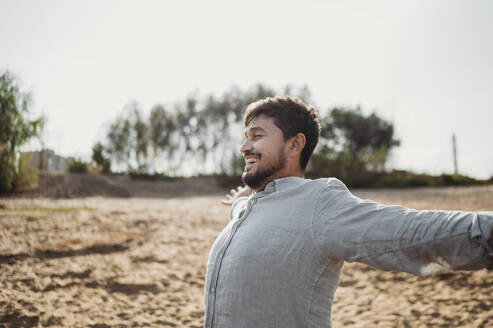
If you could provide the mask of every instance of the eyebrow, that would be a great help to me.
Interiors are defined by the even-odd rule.
[[[253,126],[255,127],[249,127],[245,132],[245,137],[248,133],[255,132],[265,132],[266,130],[261,127]]]

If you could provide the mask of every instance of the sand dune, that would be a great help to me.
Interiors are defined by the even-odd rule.
[[[206,261],[209,249],[218,233],[226,223],[228,208],[219,204],[220,198],[216,195],[173,198],[155,198],[143,197],[111,198],[97,197],[66,199],[26,198],[0,198],[0,327],[203,327],[203,291]],[[341,285],[337,292],[333,312],[334,327],[493,327],[493,274],[483,271],[478,272],[440,273],[428,276],[417,277],[408,274],[383,272],[361,264],[347,264],[344,269]],[[493,210],[493,186],[468,188],[418,189],[399,191],[355,191],[359,196],[387,203],[398,203],[417,208],[436,208],[474,210]]]

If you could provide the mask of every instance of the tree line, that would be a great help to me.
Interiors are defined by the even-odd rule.
[[[92,169],[102,173],[118,172],[142,175],[179,176],[202,175],[240,176],[244,167],[244,161],[239,150],[243,137],[242,115],[247,105],[257,100],[281,94],[299,97],[308,103],[312,103],[311,92],[307,86],[296,88],[289,85],[278,91],[260,82],[244,91],[234,85],[221,96],[209,95],[202,97],[193,92],[182,101],[169,105],[157,104],[151,108],[148,115],[136,101],[129,102],[107,127],[103,138],[92,147]],[[400,144],[395,138],[393,124],[380,117],[374,112],[366,116],[359,107],[353,108],[338,107],[320,112],[320,119],[322,128],[320,142],[308,166],[307,177],[334,176],[350,180],[383,172],[391,150]],[[0,74],[0,193],[22,187],[28,171],[20,155],[20,147],[30,139],[38,136],[43,126],[42,117],[30,119],[30,95],[21,91],[15,78],[9,71]],[[72,158],[68,164],[77,171],[88,171],[88,165],[84,161]]]
[[[196,94],[188,96],[184,101],[168,106],[158,104],[152,107],[149,115],[145,115],[137,102],[130,102],[109,125],[105,134],[105,138],[93,146],[93,161],[99,165],[102,171],[108,172],[112,169],[129,173],[144,174],[184,175],[211,174],[233,176],[240,176],[245,165],[239,149],[243,138],[242,118],[245,107],[250,103],[263,98],[280,94],[299,97],[308,103],[312,102],[311,93],[308,87],[295,88],[288,85],[280,92],[260,83],[246,90],[233,86],[220,97],[211,95],[201,98]],[[390,151],[401,143],[395,138],[393,124],[378,116],[375,112],[365,115],[360,108],[338,107],[321,112],[320,117],[322,130],[319,144],[308,167],[307,175],[312,177],[323,176],[336,176],[349,179],[359,179],[384,171]]]
[[[129,102],[107,126],[103,138],[92,147],[92,159],[90,163],[78,158],[69,158],[69,172],[122,173],[146,177],[170,177],[200,175],[214,175],[226,181],[237,183],[244,167],[244,161],[239,150],[243,137],[242,117],[246,106],[252,102],[269,96],[282,95],[296,96],[312,104],[311,92],[307,86],[296,88],[289,85],[279,91],[261,83],[244,90],[233,86],[221,96],[209,95],[202,97],[197,93],[192,93],[183,100],[173,104],[155,104],[147,114],[137,102]],[[319,143],[308,165],[306,174],[308,178],[335,176],[341,179],[350,187],[396,187],[462,185],[493,183],[493,177],[488,180],[477,180],[459,174],[434,176],[387,169],[387,161],[392,150],[401,143],[395,137],[394,124],[378,116],[376,112],[366,114],[358,107],[338,107],[326,109],[319,107],[322,130]],[[37,173],[20,154],[20,147],[30,139],[38,137],[44,123],[42,117],[33,117],[30,111],[30,94],[20,90],[15,77],[8,71],[0,72],[0,193],[18,190],[37,182]]]

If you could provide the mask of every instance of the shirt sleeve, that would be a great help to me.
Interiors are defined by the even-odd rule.
[[[363,200],[352,195],[343,183],[336,179],[329,179],[319,194],[314,207],[313,222],[313,231],[315,240],[321,252],[321,256],[351,262],[362,262],[383,270],[409,272],[415,274],[426,274],[445,268],[457,270],[474,270],[493,267],[493,251],[487,243],[493,228],[493,212],[431,211],[420,211],[400,206],[386,206],[370,200]]]

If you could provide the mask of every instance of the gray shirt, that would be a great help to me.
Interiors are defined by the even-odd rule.
[[[454,211],[419,211],[399,206],[387,206],[368,200],[359,199],[350,193],[343,183],[334,178],[311,180],[294,177],[288,177],[272,181],[267,185],[264,191],[236,200],[232,206],[229,223],[216,239],[209,256],[205,289],[205,327],[235,328],[314,327],[331,327],[331,307],[344,261],[366,263],[380,269],[421,274],[429,273],[441,268],[460,270],[474,270],[493,266],[493,252],[487,243],[493,228],[493,213],[478,213]]]

